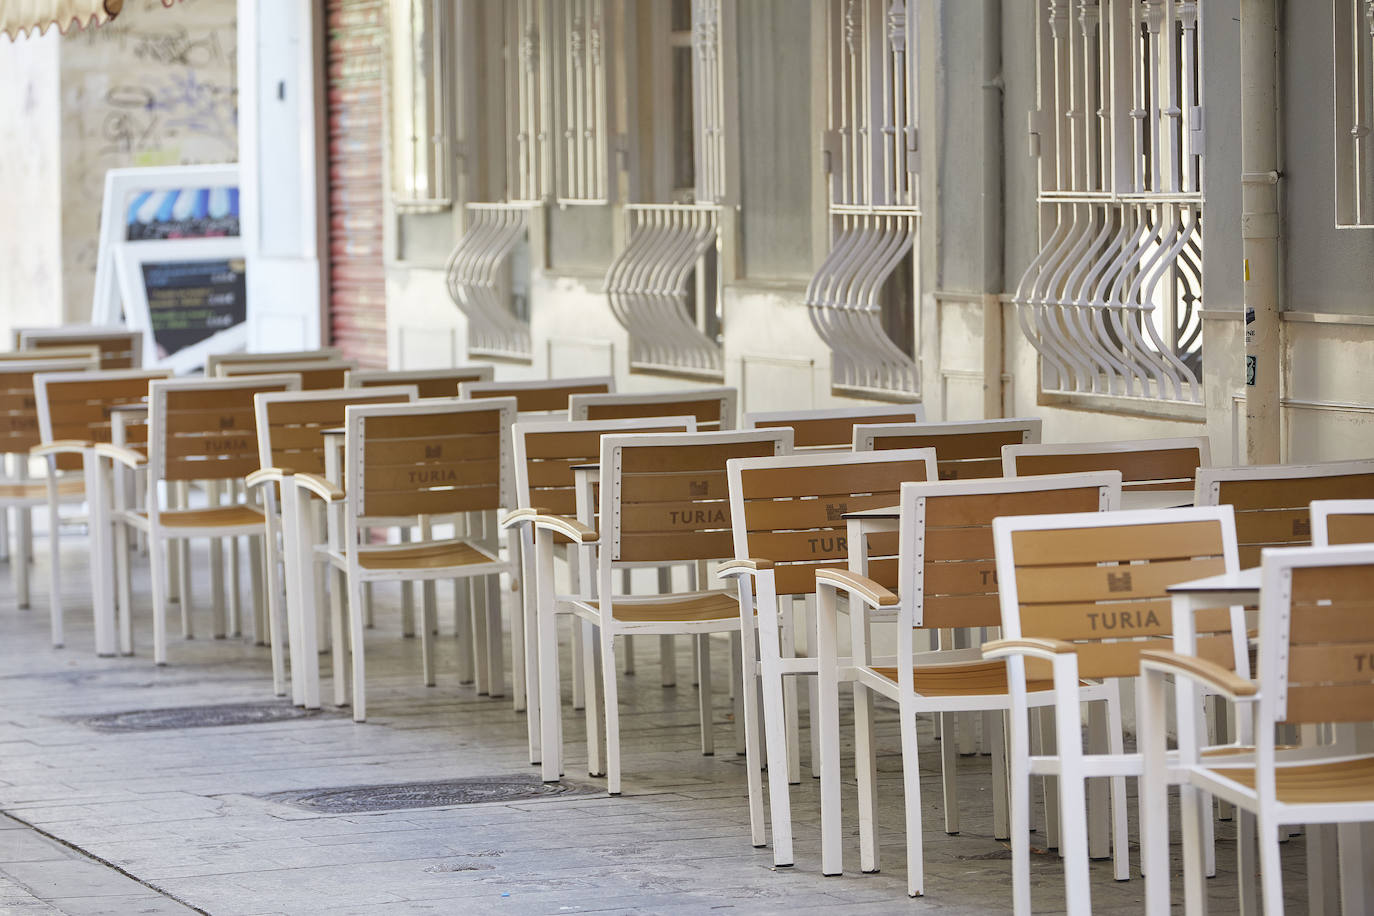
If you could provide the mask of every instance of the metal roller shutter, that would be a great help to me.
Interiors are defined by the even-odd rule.
[[[329,0],[327,7],[328,24],[329,240],[329,309],[332,343],[364,367],[386,368],[387,358],[383,240],[383,78],[385,55],[386,0]]]

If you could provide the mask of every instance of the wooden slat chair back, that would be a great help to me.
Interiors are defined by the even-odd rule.
[[[255,411],[260,465],[323,476],[325,472],[325,430],[344,426],[347,407],[355,405],[401,403],[415,400],[419,394],[413,384],[362,389],[262,393],[255,396]]]
[[[56,361],[83,360],[82,361],[95,361],[95,367],[99,368],[101,354],[98,345],[72,345],[35,349],[0,352],[0,367],[9,362]]]
[[[492,381],[495,367],[488,365],[470,365],[439,369],[407,370],[379,370],[357,371],[350,373],[349,386],[363,388],[381,386],[412,385],[416,387],[420,398],[452,398],[458,396],[459,385],[465,382]]]
[[[939,423],[860,425],[854,427],[854,451],[861,451],[933,447],[936,451],[940,480],[986,479],[1003,476],[1001,448],[1006,445],[1039,444],[1041,437],[1041,420],[1037,417]]]
[[[640,563],[661,564],[693,560],[715,560],[735,555],[726,465],[729,460],[786,454],[791,444],[791,430],[781,429],[707,433],[682,433],[635,437],[603,436],[601,444],[601,517],[603,521],[603,541],[600,552],[603,573],[615,565]]]
[[[594,465],[600,460],[600,439],[605,434],[687,432],[695,431],[693,418],[688,416],[667,416],[648,418],[591,421],[531,420],[517,422],[513,429],[515,468],[516,505],[526,508],[535,508],[545,514],[575,518],[577,514],[574,468],[580,465]]]
[[[358,519],[448,515],[495,510],[513,505],[512,427],[517,409],[514,398],[498,398],[479,401],[417,402],[412,404],[352,406],[346,409],[346,460],[345,483],[350,521]]]
[[[151,382],[169,378],[171,370],[121,369],[92,372],[41,374],[35,377],[35,391],[38,404],[40,430],[43,442],[71,441],[89,444],[108,443],[112,440],[111,408],[123,405],[147,404]],[[82,455],[73,453],[54,455],[57,470],[73,470],[82,468]],[[140,451],[146,449],[146,425],[142,440],[138,442],[139,430],[132,427],[128,430],[133,438],[126,446]]]
[[[848,554],[846,513],[897,505],[903,482],[935,479],[935,452],[928,448],[864,453],[801,454],[731,461],[729,468],[734,554],[736,558],[762,559],[772,563],[775,593],[780,597],[812,594],[815,588],[815,571],[824,568],[844,568]],[[897,539],[896,533],[869,538],[869,576],[887,587],[897,588]]]
[[[542,380],[467,382],[460,383],[458,390],[460,397],[471,400],[492,398],[515,397],[520,413],[547,413],[567,410],[570,397],[575,394],[606,393],[615,391],[614,378],[609,376],[595,377],[563,378]]]
[[[1312,529],[1309,505],[1314,500],[1339,498],[1360,499],[1374,498],[1374,459],[1302,465],[1253,466],[1203,469],[1199,471],[1195,492],[1195,504],[1200,505],[1230,505],[1234,508],[1241,567],[1247,568],[1259,565],[1261,552],[1265,547],[1306,546],[1312,543]]]
[[[1077,654],[1079,676],[1090,678],[1125,678],[1138,676],[1141,651],[1172,648],[1171,602],[1166,589],[1174,584],[1238,570],[1234,516],[1230,506],[1109,513],[1003,518],[994,521],[1004,638],[1049,639],[1072,644]],[[1197,655],[1248,676],[1250,666],[1242,632],[1235,632],[1230,608],[1202,612],[1197,619]]]
[[[150,385],[150,417],[149,456],[150,479],[172,481],[213,481],[242,479],[260,467],[254,399],[259,393],[299,391],[300,380],[293,374],[266,374],[217,379],[179,379],[154,381]]]
[[[814,449],[847,450],[851,448],[854,427],[861,424],[921,423],[925,420],[923,407],[919,404],[874,406],[759,412],[744,413],[743,429],[759,429],[789,427],[794,430],[796,449]]]
[[[73,326],[67,327],[20,329],[16,331],[17,345],[19,350],[58,348],[83,345],[96,346],[100,352],[100,366],[101,370],[136,369],[142,367],[144,335],[142,331],[133,331],[119,327]]]
[[[300,390],[307,391],[341,389],[347,387],[349,374],[357,365],[351,361],[338,360],[334,361],[257,362],[242,363],[234,362],[221,362],[217,369],[218,377],[230,378],[254,375],[291,373],[300,376]]]
[[[697,431],[732,430],[736,428],[738,392],[734,387],[717,387],[645,394],[606,393],[573,395],[569,401],[569,420],[603,420],[690,415],[695,418]]]
[[[9,360],[0,362],[0,454],[22,455],[26,461],[29,451],[42,442],[34,377],[39,373],[58,372],[87,372],[98,368],[98,356],[88,355],[61,359]]]
[[[1374,499],[1340,499],[1336,500],[1314,500],[1310,505],[1313,546],[1334,546],[1367,543],[1374,543]]]
[[[342,351],[337,348],[321,348],[311,350],[252,353],[244,352],[216,354],[209,354],[206,359],[204,374],[208,377],[219,377],[219,366],[231,364],[237,365],[308,362],[335,362],[343,359]]]
[[[1119,470],[1122,474],[1124,491],[1193,490],[1199,468],[1210,466],[1210,445],[1206,436],[1165,439],[1131,440],[1092,443],[1007,445],[1002,450],[1005,477],[1065,473],[1078,473],[1100,470]]]

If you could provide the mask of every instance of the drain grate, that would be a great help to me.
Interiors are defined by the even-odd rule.
[[[285,704],[230,704],[182,707],[130,711],[90,716],[71,717],[71,720],[96,730],[113,732],[230,726],[268,723],[328,715],[318,710],[308,710]]]
[[[510,802],[555,797],[593,795],[604,791],[596,786],[567,782],[545,784],[533,775],[515,775],[473,777],[439,781],[308,789],[267,794],[259,797],[323,813],[355,813]]]

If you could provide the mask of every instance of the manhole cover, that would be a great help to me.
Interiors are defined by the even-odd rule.
[[[221,705],[181,707],[130,711],[90,716],[72,717],[72,720],[100,731],[132,731],[245,725],[291,720],[323,715],[321,711],[304,709],[285,704],[225,704]]]
[[[268,794],[261,797],[307,809],[327,813],[352,813],[509,802],[542,798],[599,794],[602,790],[598,787],[569,782],[545,784],[533,775],[516,774],[507,776],[473,777],[440,781],[309,789]]]

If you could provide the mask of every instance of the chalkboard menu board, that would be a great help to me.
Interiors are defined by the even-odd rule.
[[[151,327],[158,358],[164,358],[247,320],[245,266],[243,258],[190,261],[152,262],[141,264],[149,311]]]

